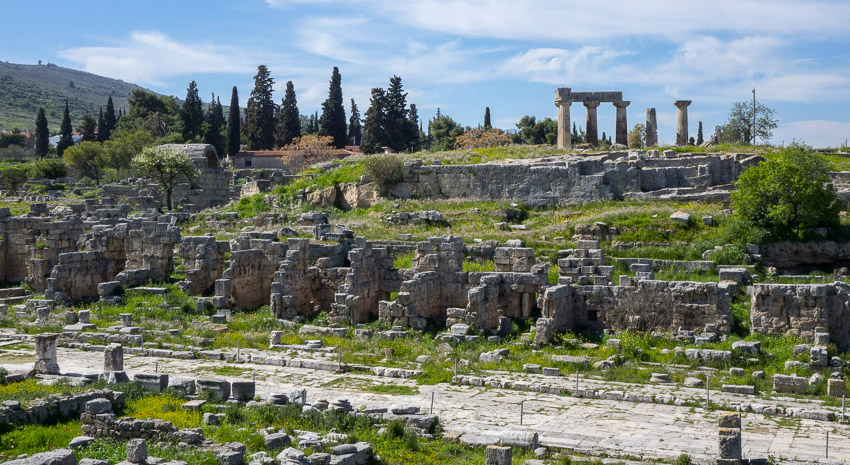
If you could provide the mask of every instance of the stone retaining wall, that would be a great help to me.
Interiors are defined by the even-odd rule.
[[[16,401],[6,401],[0,404],[0,425],[48,424],[71,418],[78,418],[84,411],[85,406],[89,401],[97,399],[105,399],[111,403],[113,409],[118,410],[124,407],[126,398],[122,392],[106,390],[96,390],[55,399],[38,400],[31,403],[25,409]]]

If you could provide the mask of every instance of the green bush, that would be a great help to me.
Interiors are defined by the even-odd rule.
[[[67,176],[67,167],[61,159],[46,159],[37,162],[31,166],[29,175],[31,179],[39,179],[41,178],[54,179]]]
[[[833,168],[832,164],[823,156],[812,151],[810,147],[793,142],[789,147],[781,151],[778,157],[768,160],[750,168],[741,175],[736,183],[737,190],[731,194],[736,216],[761,231],[769,240],[802,239],[809,228],[835,226],[839,225],[839,214],[841,206],[828,174]]]
[[[401,157],[394,155],[376,155],[366,159],[364,163],[367,175],[371,176],[377,186],[379,193],[384,196],[396,185],[403,181],[403,168],[404,162]]]

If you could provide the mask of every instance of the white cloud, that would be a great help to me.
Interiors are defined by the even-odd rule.
[[[556,48],[535,48],[508,58],[501,67],[500,72],[509,75],[518,75],[526,77],[532,81],[553,84],[600,84],[610,82],[621,82],[623,78],[634,74],[634,68],[616,64],[616,59],[630,53],[596,46],[587,46],[571,50]]]
[[[137,31],[131,33],[129,39],[115,45],[71,48],[58,52],[59,57],[81,64],[84,70],[91,73],[109,76],[140,84],[160,85],[164,78],[182,75],[195,75],[201,73],[250,73],[255,71],[257,64],[262,62],[261,57],[232,47],[216,45],[208,42],[194,43],[181,43],[158,31]]]
[[[822,120],[808,120],[806,121],[798,121],[782,124],[774,131],[774,135],[772,142],[776,144],[783,143],[787,144],[794,140],[801,141],[816,148],[833,147],[839,147],[847,143],[850,138],[850,122],[845,122]]]
[[[846,99],[848,95],[847,85],[850,79],[842,75],[830,74],[792,74],[770,78],[758,83],[756,88],[759,95],[763,98],[776,101],[795,102],[802,102],[806,103],[834,101],[838,99]]]

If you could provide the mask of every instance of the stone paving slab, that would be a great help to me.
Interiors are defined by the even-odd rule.
[[[257,393],[263,396],[300,387],[307,387],[308,402],[346,396],[354,406],[378,407],[394,403],[417,405],[427,413],[430,406],[431,391],[435,392],[435,414],[439,415],[447,433],[476,444],[491,441],[504,428],[519,428],[519,403],[524,400],[523,427],[538,432],[544,445],[601,453],[667,458],[673,458],[684,452],[702,460],[714,459],[717,448],[717,413],[704,411],[700,408],[610,400],[577,398],[551,394],[443,384],[432,386],[417,386],[420,394],[407,396],[369,393],[361,390],[363,380],[376,384],[398,384],[416,386],[415,381],[362,374],[342,374],[324,371],[248,364],[232,365],[248,370],[242,379],[251,379],[250,370],[256,370]],[[745,413],[743,417],[743,448],[749,458],[774,456],[799,463],[850,463],[850,427],[837,423]],[[211,370],[228,364],[220,361],[163,359],[125,355],[125,368],[129,373],[154,371],[157,361],[160,372],[187,377],[215,376]],[[57,351],[62,372],[96,372],[102,369],[102,359],[77,350],[61,348]],[[824,459],[825,432],[830,431],[830,459]],[[338,378],[357,379],[349,386]]]

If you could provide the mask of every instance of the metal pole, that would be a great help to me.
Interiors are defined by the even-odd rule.
[[[520,426],[524,425],[523,424],[524,403],[524,400],[522,400],[520,404]]]
[[[827,458],[829,457],[828,452],[829,454],[829,431],[827,431],[826,434],[826,441],[825,454],[825,458]]]
[[[846,420],[845,411],[845,407],[846,395],[843,394],[842,397],[842,421]]]
[[[339,370],[341,371],[343,370],[342,365],[342,352],[341,348],[338,348],[338,360]]]
[[[457,356],[455,356],[454,363],[454,377],[457,378],[458,374],[458,361]]]
[[[754,89],[752,90],[753,96],[753,145],[756,145],[756,98],[755,93],[756,95],[756,90]]]
[[[155,364],[155,373],[158,373],[158,360]]]
[[[579,374],[577,370],[576,375],[576,389],[575,387],[576,392],[576,396],[578,396],[579,386]]]
[[[433,390],[431,394],[431,399],[430,414],[433,414],[434,400],[434,396],[435,394]]]
[[[709,392],[710,376],[706,374],[706,409],[709,409],[710,405],[710,390]]]
[[[237,345],[236,362],[238,363],[240,360],[240,341],[237,341]]]

